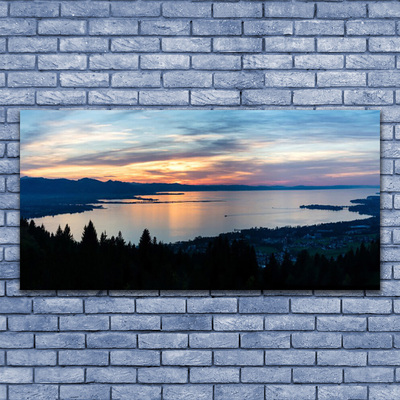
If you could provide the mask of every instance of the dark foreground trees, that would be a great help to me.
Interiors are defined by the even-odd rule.
[[[21,289],[205,289],[306,289],[327,288],[332,289],[379,288],[379,241],[372,242],[333,260],[318,254],[310,256],[307,251],[300,252],[294,261],[287,253],[280,262],[274,255],[268,257],[265,268],[259,268],[253,246],[243,240],[230,240],[222,236],[210,239],[206,250],[200,251],[193,249],[185,252],[159,242],[145,229],[137,246],[125,242],[121,234],[109,238],[104,232],[99,237],[92,222],[85,226],[80,243],[74,240],[67,224],[63,231],[60,227],[54,235],[32,222],[21,219]]]

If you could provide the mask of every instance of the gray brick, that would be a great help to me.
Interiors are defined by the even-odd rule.
[[[69,91],[67,90],[59,91],[55,91],[42,91],[37,93],[36,100],[37,104],[44,105],[65,105],[86,104],[86,91],[80,91],[73,90]]]
[[[276,366],[285,365],[291,366],[292,365],[314,365],[316,361],[316,354],[314,351],[304,350],[265,350],[265,365],[274,365]]]
[[[342,71],[338,72],[334,71],[327,71],[325,72],[318,72],[317,77],[317,83],[319,87],[353,86],[366,86],[366,72],[352,72]]]
[[[322,317],[317,317],[317,329],[320,331],[365,331],[367,327],[367,322],[365,317],[338,316]]]
[[[318,351],[317,356],[317,364],[325,366],[367,366],[367,353],[365,352],[354,351],[336,350],[328,350],[326,351]]]
[[[190,399],[202,400],[207,400],[212,399],[213,395],[213,390],[212,386],[208,385],[168,385],[163,387],[163,400],[186,400]]]
[[[167,2],[162,5],[162,13],[164,17],[193,18],[204,18],[211,17],[211,3],[195,3],[181,2],[175,1],[177,2]]]
[[[135,333],[105,332],[100,333],[92,333],[87,335],[87,347],[90,348],[136,348],[137,335]]]
[[[125,38],[115,38],[111,39],[111,50],[114,52],[156,52],[160,50],[160,39],[156,38],[148,37],[129,37]]]
[[[362,38],[317,38],[317,50],[320,52],[331,52],[340,53],[347,52],[345,53],[352,52],[357,52],[361,53],[366,51],[366,39]]]
[[[188,299],[187,308],[189,313],[230,313],[237,312],[237,300],[233,298],[206,298],[202,299]]]
[[[330,89],[310,89],[306,90],[298,90],[294,91],[293,103],[297,105],[316,105],[320,104],[327,105],[325,104],[337,105],[342,103],[342,94],[340,90]],[[337,304],[340,304],[334,302],[327,312],[340,312],[333,309],[337,310]],[[315,305],[313,300],[309,299],[303,299],[309,301],[312,305],[313,310],[316,306],[318,309],[318,301]],[[304,308],[304,311],[297,311],[300,312],[307,312]],[[312,312],[310,308],[308,312]],[[320,312],[324,312],[321,308]],[[301,300],[300,298],[295,300]],[[307,305],[307,302],[303,303]],[[334,300],[339,300],[337,299],[331,299]]]
[[[87,368],[86,377],[86,382],[91,383],[136,383],[136,370],[131,368],[115,367],[107,368]]]
[[[326,386],[318,385],[318,398],[322,400],[349,400],[354,399],[367,400],[367,387],[353,385],[349,386],[340,386],[336,385]]]
[[[326,55],[316,54],[314,55],[296,55],[294,59],[294,64],[296,68],[303,69],[338,69],[343,68],[344,64],[344,55]]]
[[[167,350],[162,352],[162,365],[170,365],[193,366],[207,366],[212,364],[212,352],[204,350]]]
[[[166,331],[189,331],[194,330],[198,331],[207,330],[211,330],[212,326],[212,317],[210,316],[186,315],[182,316],[162,316],[162,329]]]
[[[258,35],[256,36],[263,35],[289,35],[293,34],[293,25],[291,21],[276,21],[269,20],[265,21],[244,21],[244,34],[247,35]]]
[[[241,2],[241,3],[214,3],[213,14],[214,18],[238,18],[249,17],[258,18],[262,17],[262,4],[252,3],[246,3]]]
[[[139,334],[139,348],[151,349],[186,348],[188,344],[188,334],[172,333],[150,333],[148,334]]]
[[[211,52],[211,39],[207,38],[162,38],[162,43],[161,47],[163,52],[181,52],[183,48],[187,52]]]
[[[373,71],[375,72],[370,72],[368,75],[368,80],[369,86],[376,87],[395,87],[399,85],[400,83],[400,72],[398,71]]]
[[[241,334],[241,347],[244,348],[290,348],[290,334],[288,333],[256,332],[258,333],[249,333]]]
[[[297,313],[340,313],[340,299],[328,298],[309,299],[305,298],[296,298],[292,299],[291,306],[292,312]]]
[[[265,51],[270,52],[296,52],[294,53],[303,52],[314,52],[315,48],[314,38],[297,38],[275,37],[269,37],[264,39]]]
[[[57,87],[57,77],[55,73],[39,72],[10,72],[8,75],[8,86],[11,87]]]
[[[109,5],[105,2],[99,2],[96,1],[92,2],[67,2],[61,4],[61,15],[64,17],[103,17],[109,15]]]
[[[247,383],[291,383],[291,368],[279,368],[251,367],[246,368],[242,368],[241,375],[242,382]]]
[[[399,50],[400,46],[400,38],[384,37],[386,38],[370,38],[369,41],[369,50],[372,52],[396,52]]]
[[[190,368],[190,381],[193,383],[239,383],[239,368],[220,367],[206,368],[197,368]]]
[[[344,100],[345,104],[352,105],[362,104],[369,105],[382,105],[393,104],[393,92],[390,90],[365,89],[363,90],[344,90]]]
[[[111,330],[133,330],[137,331],[150,330],[159,330],[161,326],[160,317],[158,316],[153,316],[131,315],[123,315],[119,316],[111,316]]]
[[[74,349],[85,348],[85,335],[81,333],[53,333],[51,334],[36,334],[36,348],[42,349],[49,348],[58,348],[62,349],[69,348]]]
[[[211,333],[194,333],[189,335],[189,346],[192,348],[238,348],[239,344],[239,333]]]
[[[363,382],[367,383],[380,382],[378,383],[394,382],[394,372],[392,368],[370,367],[365,367],[363,368],[346,368],[344,371],[344,379],[346,383],[348,382],[363,383]]]
[[[369,351],[368,356],[368,361],[369,365],[388,365],[386,366],[392,365],[396,366],[400,365],[400,352],[395,350],[382,350],[376,351]]]
[[[32,3],[20,2],[19,1],[10,3],[10,16],[15,17],[55,17],[59,16],[59,6],[57,3],[43,2],[30,2]]]
[[[29,314],[31,311],[31,300],[27,298],[0,298],[0,310],[1,308],[3,314]],[[9,232],[8,229],[7,231],[3,231],[5,232]]]
[[[146,3],[138,2],[140,3],[124,2],[116,2],[111,4],[111,15],[118,17],[151,17],[160,15],[160,7],[159,3],[154,2],[150,3],[144,2]]]
[[[329,3],[317,3],[317,17],[320,18],[345,19],[350,18],[359,18],[366,17],[366,5],[358,3],[345,3],[341,4]]]
[[[390,334],[384,333],[371,333],[367,333],[351,334],[345,334],[343,337],[343,347],[346,348],[362,349],[385,348],[392,348],[392,338]]]
[[[145,20],[141,22],[141,28],[140,33],[143,35],[157,35],[161,36],[170,35],[189,35],[190,31],[190,21],[181,21],[177,20],[173,21],[167,20],[163,20],[153,21]]]
[[[163,81],[164,87],[184,87],[188,88],[195,87],[212,87],[212,72],[207,72],[195,71],[189,70],[191,71],[175,71],[165,72],[163,75]],[[160,82],[158,77],[158,86]]]
[[[301,384],[303,385],[267,385],[265,393],[267,399],[271,398],[275,399],[284,400],[314,400],[316,396],[316,390],[315,386],[310,386]]]
[[[33,299],[33,309],[36,314],[58,314],[79,313],[83,313],[83,303],[81,299],[76,299],[54,298],[44,298],[40,299]]]
[[[242,331],[255,331],[263,329],[263,316],[234,316],[215,316],[213,322],[215,331],[233,331],[237,330]]]
[[[97,104],[106,105],[113,104],[120,105],[118,104],[129,105],[133,105],[137,104],[138,100],[138,96],[137,92],[128,90],[109,90],[111,89],[105,90],[90,91],[89,95],[89,104]]]
[[[56,331],[58,327],[57,317],[53,316],[45,316],[28,315],[24,316],[9,316],[8,321],[9,330],[14,331]],[[28,300],[22,298],[20,299],[12,299],[15,300]]]
[[[134,69],[138,69],[138,56],[133,54],[125,55],[121,54],[101,54],[97,55],[90,55],[89,61],[90,69],[99,70],[113,70]]]
[[[55,366],[57,356],[56,351],[46,350],[12,350],[7,352],[7,364],[11,366]]]
[[[92,35],[138,35],[138,22],[132,19],[123,20],[121,19],[112,19],[95,19],[89,21],[89,34]]]
[[[154,55],[142,55],[140,58],[140,65],[142,69],[189,69],[189,56],[185,55],[175,55],[159,54]]]
[[[38,70],[66,70],[70,69],[75,70],[75,69],[82,70],[86,68],[87,64],[87,57],[84,55],[73,54],[73,55],[67,54],[58,54],[54,55],[38,55]]]
[[[133,299],[103,298],[93,298],[91,299],[85,299],[85,312],[88,313],[133,313],[135,310],[135,300]]]
[[[234,55],[192,55],[192,66],[194,69],[211,70],[237,70],[241,68],[241,61],[240,56]],[[185,65],[189,66],[189,59],[187,59],[187,63],[185,60]],[[186,57],[185,55],[180,57]]]
[[[75,367],[63,368],[51,367],[53,368],[37,368],[35,371],[35,382],[40,383],[83,383],[85,378],[84,377],[84,368]]]
[[[60,386],[60,399],[74,399],[78,398],[91,399],[104,399],[109,398],[110,386],[101,384],[81,385],[65,385]]]
[[[315,317],[307,316],[281,315],[283,316],[267,316],[265,319],[265,330],[288,330],[301,331],[314,330],[315,326]]]
[[[341,348],[341,334],[337,333],[330,333],[310,332],[305,333],[292,333],[292,346],[295,348]]]
[[[215,385],[215,400],[264,400],[264,386],[258,385],[240,384],[242,385]]]
[[[235,53],[240,52],[262,52],[262,38],[214,38],[213,41],[213,52],[233,52]]]
[[[5,383],[9,384],[16,383],[31,383],[33,380],[33,372],[32,368],[27,368],[23,367],[21,368],[16,368],[4,367],[0,369],[0,383]]]
[[[64,316],[60,317],[60,329],[66,331],[83,330],[90,331],[109,330],[109,318],[106,316],[97,316],[75,315],[73,316]]]
[[[6,55],[2,55],[0,61],[0,69],[7,70],[21,70],[19,69],[28,70],[33,69],[35,65],[35,55]]]
[[[400,330],[400,316],[384,316],[382,317],[370,317],[368,321],[369,325],[369,330],[372,331],[396,331]]]
[[[89,72],[89,73],[82,72],[76,73],[73,72],[69,73],[60,73],[60,82],[61,86],[66,87],[107,87],[109,84],[109,78],[108,73],[93,73]]]
[[[307,36],[325,35],[329,36],[338,35],[344,35],[344,22],[335,20],[331,21],[317,20],[307,20],[303,21],[295,21],[295,31],[296,35]]]
[[[139,385],[132,385],[126,386],[122,385],[114,386],[112,388],[112,398],[122,400],[139,400],[145,398],[151,400],[161,400],[161,386],[155,386]]]
[[[346,68],[353,69],[392,69],[395,65],[395,61],[394,56],[390,55],[373,55],[370,54],[366,55],[346,55]]]
[[[240,96],[238,92],[231,91],[225,90],[191,90],[191,104],[194,105],[239,105],[240,101]]]
[[[292,57],[288,55],[243,55],[243,68],[246,69],[288,69],[292,68]]]
[[[100,38],[60,38],[60,50],[64,52],[104,52],[108,51],[108,39]]]
[[[188,372],[187,368],[183,368],[165,367],[154,368],[150,367],[151,368],[138,369],[138,382],[143,383],[186,383],[188,380]]]
[[[239,312],[242,313],[285,313],[289,312],[289,299],[281,298],[277,297],[273,298],[263,297],[257,297],[253,298],[239,298]]]
[[[358,20],[354,21],[346,21],[346,29],[347,35],[395,35],[395,21],[369,20]],[[371,8],[368,9],[371,15]],[[382,7],[383,3],[380,3],[380,7]],[[374,6],[371,3],[370,6]]]
[[[32,384],[28,385],[15,385],[9,386],[9,400],[26,399],[43,399],[58,398],[58,389],[57,385],[41,385]]]
[[[38,23],[38,33],[41,35],[82,35],[86,33],[86,25],[84,21],[77,21],[66,19],[62,20],[61,18],[56,20],[40,20]]]
[[[391,301],[382,299],[370,299],[364,298],[366,299],[343,299],[343,313],[366,314],[387,314],[391,313],[392,309]]]
[[[158,351],[146,350],[112,350],[110,353],[110,359],[111,365],[141,366],[156,366],[160,365],[160,355]]]
[[[260,72],[226,72],[222,73],[216,73],[214,76],[214,84],[216,88],[235,88],[239,89],[250,88],[260,88],[264,86],[264,75]]]
[[[369,17],[374,18],[390,18],[392,19],[400,16],[400,6],[398,3],[394,2],[388,2],[386,3],[371,3],[369,7]]]
[[[20,19],[16,18],[12,18],[12,25],[8,19],[0,20],[0,36],[28,35],[34,35],[36,31],[36,19],[28,19],[22,18]]]
[[[221,35],[225,36],[228,35],[230,36],[241,35],[242,30],[242,26],[241,21],[233,20],[205,20],[195,20],[192,22],[193,30],[193,35],[202,36],[217,36]]]
[[[291,103],[291,92],[288,90],[273,90],[275,89],[268,90],[262,89],[264,90],[253,89],[255,90],[244,90],[242,94],[242,103],[245,105],[260,105],[264,104],[275,105],[287,105]]]
[[[310,367],[302,368],[298,367],[293,369],[293,382],[296,383],[342,383],[342,369],[338,368],[308,368]]]
[[[6,264],[0,265],[0,275],[4,278],[8,279],[19,278],[19,263],[8,263]]]
[[[0,6],[0,16],[2,17],[6,17],[8,12],[8,4],[6,3],[2,3]],[[5,395],[4,396],[5,398]]]
[[[278,2],[268,2],[265,4],[264,17],[285,18],[313,18],[314,14],[314,4],[300,3],[295,4]]]
[[[307,72],[280,72],[270,71],[265,74],[265,86],[268,87],[315,87],[315,74]]]
[[[189,105],[189,92],[186,90],[164,91],[145,91],[143,90],[139,92],[139,104],[144,105]],[[167,305],[163,312],[171,312],[173,313],[182,312],[179,305],[176,307]],[[138,312],[151,312],[153,311],[145,311],[147,307],[142,304],[141,311],[138,310]],[[160,304],[164,304],[162,303],[163,299],[160,299]],[[171,308],[172,312],[167,310]],[[165,299],[166,300],[174,300],[172,299]]]
[[[33,348],[34,342],[34,335],[31,333],[20,333],[0,332],[0,341],[2,349],[15,348]]]
[[[57,38],[29,37],[10,37],[8,40],[8,46],[9,52],[18,53],[26,52],[31,53],[37,53],[56,52],[57,48]],[[33,58],[35,56],[30,56]]]
[[[59,365],[63,366],[76,365],[92,365],[97,366],[108,365],[108,352],[103,350],[59,350]]]

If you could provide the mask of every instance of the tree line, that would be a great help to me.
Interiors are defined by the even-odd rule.
[[[21,219],[21,289],[97,289],[127,290],[132,289],[175,289],[184,290],[207,289],[231,290],[262,289],[354,289],[379,288],[379,240],[363,244],[355,251],[351,250],[335,259],[318,254],[311,256],[306,250],[299,253],[295,260],[287,253],[280,262],[274,254],[267,257],[264,268],[258,265],[255,248],[243,238],[229,240],[222,235],[210,239],[205,250],[201,251],[195,249],[183,251],[175,246],[158,242],[145,228],[137,246],[126,242],[120,233],[116,236],[108,237],[105,232],[98,236],[95,226],[91,221],[84,227],[80,243],[74,239],[67,224],[63,230],[60,226],[55,234],[49,233],[43,226],[37,226],[33,220]]]

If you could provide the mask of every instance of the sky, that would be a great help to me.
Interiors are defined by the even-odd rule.
[[[21,141],[21,176],[78,179],[87,177],[103,181],[112,180],[146,183],[154,182],[192,184],[294,185],[379,185],[380,151],[380,113],[375,110],[284,110],[63,110],[22,110],[21,115],[20,135]]]

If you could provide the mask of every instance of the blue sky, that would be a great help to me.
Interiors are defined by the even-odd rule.
[[[134,182],[176,182],[189,184],[310,185],[334,185],[338,184],[359,185],[379,185],[380,147],[379,111],[372,110],[336,111],[292,110],[288,111],[232,110],[71,110],[64,111],[41,110],[23,110],[21,114],[21,176],[79,179],[85,177],[103,180],[118,180]]]

